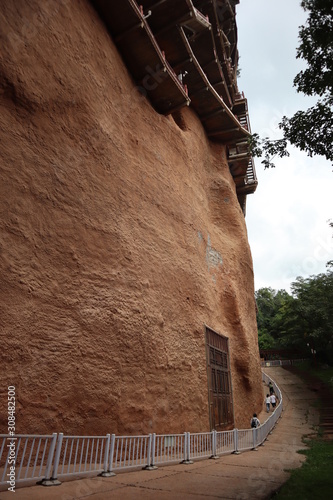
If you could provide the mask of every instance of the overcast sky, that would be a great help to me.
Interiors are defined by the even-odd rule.
[[[322,157],[310,157],[294,148],[290,148],[290,158],[275,160],[276,168],[264,170],[259,157],[255,161],[259,184],[255,193],[248,196],[246,220],[254,264],[255,288],[270,287],[290,291],[290,284],[299,276],[306,277],[326,271],[325,263],[333,258],[333,232],[327,221],[333,218],[333,173],[331,164]],[[247,96],[252,132],[259,133],[260,137],[280,138],[281,134],[277,126],[283,115],[292,116],[298,109],[305,109],[315,101],[297,93],[293,85],[293,79],[306,63],[296,59],[296,49],[299,44],[298,38],[299,26],[305,23],[307,15],[300,6],[300,0],[241,0],[237,7],[238,47],[240,55],[240,69],[239,88]]]

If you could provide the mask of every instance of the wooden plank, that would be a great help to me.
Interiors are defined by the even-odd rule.
[[[143,13],[134,0],[129,0],[122,2],[99,0],[94,0],[112,35],[116,37],[117,45],[132,76],[143,92],[147,94],[156,110],[162,113],[167,114],[183,105],[188,105],[190,101],[185,89],[167,61],[146,21]]]
[[[210,126],[210,121],[206,119],[204,126],[209,137],[215,137],[224,142],[226,136],[231,139],[232,136],[230,132],[235,133],[235,140],[248,137],[250,134],[239,122],[227,106],[211,84],[207,76],[204,72],[197,59],[182,27],[179,28],[184,43],[189,55],[192,60],[192,66],[191,73],[197,72],[197,78],[200,77],[204,86],[208,88],[208,92],[199,97],[193,95],[191,74],[186,77],[186,81],[192,101],[192,105],[200,117],[202,115],[207,115],[207,113],[212,113],[220,107],[224,109],[225,113],[215,116],[215,122],[219,126],[213,130]]]

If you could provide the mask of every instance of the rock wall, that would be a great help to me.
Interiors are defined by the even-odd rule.
[[[209,142],[198,118],[189,107],[173,116],[160,116],[137,90],[100,18],[87,0],[18,1],[0,3],[0,96],[1,104],[0,127],[1,161],[0,169],[1,335],[0,433],[7,429],[6,409],[7,385],[15,385],[17,394],[16,432],[35,433],[60,431],[78,434],[209,431],[208,398],[204,324],[229,337],[236,427],[248,426],[251,413],[261,408],[262,394],[254,299],[253,270],[245,222],[236,197],[234,183],[227,166],[224,146]]]

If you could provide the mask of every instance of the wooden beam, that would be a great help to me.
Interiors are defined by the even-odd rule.
[[[176,69],[181,68],[181,67],[186,65],[190,63],[192,63],[192,58],[190,57],[180,62],[173,66],[174,71],[177,73]]]
[[[188,101],[183,101],[185,102],[171,109],[166,112],[165,113],[166,116],[179,110],[186,106],[189,106],[190,104],[190,100],[186,100]]]
[[[216,63],[217,63],[217,59],[215,58],[212,59],[212,60],[207,63],[203,66],[201,67],[204,69],[211,65],[211,64],[215,62]]]
[[[116,36],[115,38],[115,42],[119,42],[129,34],[138,29],[138,28],[142,28],[144,27],[144,23],[145,22],[141,21],[139,22],[130,28],[126,30],[122,33]]]
[[[219,109],[209,113],[200,117],[202,120],[206,120],[218,115],[221,113],[225,113],[225,109],[223,107],[219,108]]]
[[[204,91],[209,91],[209,87],[207,86],[205,86],[195,92],[191,94],[190,93],[190,89],[189,92],[189,96],[192,98],[198,94]]]
[[[148,8],[149,10],[153,10],[152,11],[158,7],[162,4],[168,1],[169,0],[158,0],[160,1],[156,2],[149,7]]]
[[[210,137],[218,136],[219,135],[226,134],[232,132],[236,132],[241,131],[241,128],[239,127],[234,127],[234,128],[217,131],[209,132],[206,134]]]
[[[247,159],[251,157],[251,153],[249,152],[243,152],[245,153],[240,153],[235,155],[229,156],[228,161],[229,162],[239,161],[242,160]]]
[[[193,14],[189,10],[188,14],[185,15],[175,20],[171,23],[170,24],[165,26],[160,30],[155,33],[156,38],[157,37],[163,33],[175,27],[176,25],[181,24],[192,18]]]

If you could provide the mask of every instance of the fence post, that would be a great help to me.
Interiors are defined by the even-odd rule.
[[[156,439],[156,435],[155,433],[153,434],[149,434],[148,444],[147,457],[147,465],[142,469],[147,470],[154,470],[158,468],[154,465],[155,444]]]
[[[110,453],[109,458],[109,467],[108,472],[112,474],[110,475],[115,475],[114,471],[113,473],[112,471],[112,467],[114,455],[115,443],[115,434],[112,434],[111,437]]]
[[[194,462],[190,460],[190,432],[186,432],[183,434],[185,434],[184,453],[185,457],[183,461],[181,462],[184,464],[191,464]]]
[[[211,432],[212,436],[212,454],[210,458],[212,459],[216,459],[220,457],[217,456],[217,432],[218,431],[214,430]]]
[[[184,432],[184,441],[183,456],[183,460],[179,463],[186,463],[187,455],[187,434],[188,433]]]
[[[143,467],[144,470],[148,469],[150,465],[151,455],[151,444],[152,436],[153,435],[149,434],[148,439],[147,460],[147,465]]]
[[[57,445],[55,455],[53,468],[52,475],[50,479],[46,478],[46,479],[37,484],[40,484],[46,486],[60,485],[61,483],[57,478],[57,473],[61,450],[63,437],[63,433],[59,433]],[[47,464],[47,472],[49,477],[51,468],[54,450],[56,443],[56,438],[57,434],[54,432]]]
[[[252,431],[253,446],[252,450],[254,451],[258,451],[257,444],[257,428],[253,428]]]
[[[41,481],[36,484],[40,484],[44,486],[48,486],[55,485],[55,483],[51,477],[51,471],[53,460],[54,452],[56,444],[57,438],[57,433],[53,433],[50,447],[48,455],[46,468],[45,473],[45,478]],[[62,484],[59,481],[58,484]]]
[[[109,469],[109,458],[110,448],[111,438],[110,434],[105,435],[107,438],[104,451],[104,469],[102,473],[98,475],[103,477],[107,477],[116,476],[114,475],[116,474],[111,471],[111,467],[112,461]],[[113,449],[114,447],[114,439],[113,440]],[[112,436],[113,438],[115,437],[114,433]],[[112,453],[112,460],[113,458],[113,451]]]
[[[151,457],[150,470],[158,469],[157,468],[157,466],[155,466],[155,457],[156,439],[156,433],[153,433],[152,438],[152,446]]]
[[[150,465],[152,466],[154,465],[155,457],[155,451],[156,437],[156,433],[153,433],[152,436],[152,441],[151,458]]]
[[[52,474],[52,478],[50,478],[54,481],[57,481],[57,476],[58,468],[60,457],[61,450],[62,446],[63,437],[63,433],[59,433],[57,446],[55,456],[54,465]]]
[[[236,427],[234,430],[234,454],[240,454],[239,450],[238,449],[238,430]]]
[[[191,442],[190,437],[190,432],[187,432],[187,442],[186,459],[186,463],[190,462],[190,446]]]

